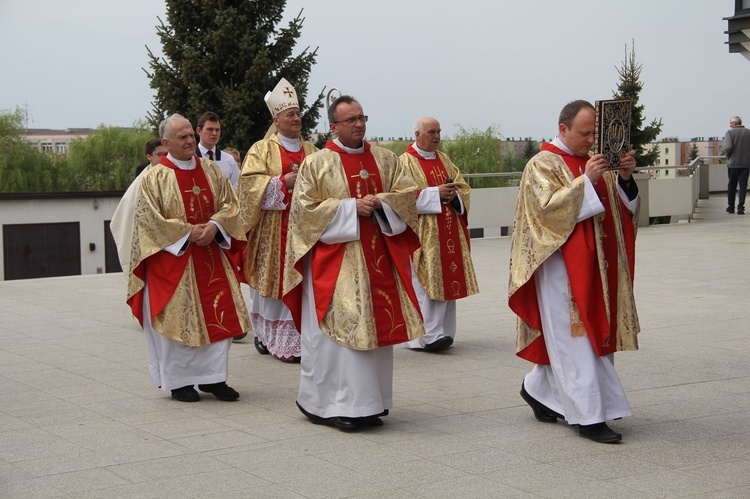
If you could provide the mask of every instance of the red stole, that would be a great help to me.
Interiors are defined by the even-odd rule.
[[[282,192],[284,192],[284,201],[286,208],[281,211],[280,267],[280,275],[277,299],[281,299],[283,292],[283,287],[285,259],[285,254],[289,213],[291,205],[292,192],[287,189],[283,179],[284,175],[294,172],[292,165],[296,165],[297,170],[307,154],[302,146],[299,151],[295,152],[288,151],[281,144],[279,146],[282,170],[281,176],[282,186]]]
[[[136,274],[143,279],[147,275],[151,316],[151,321],[162,311],[172,298],[191,258],[193,263],[200,303],[211,343],[233,337],[243,332],[237,312],[227,274],[224,269],[221,256],[222,250],[214,240],[210,245],[203,247],[188,242],[185,252],[179,257],[165,251],[160,251],[149,257],[136,269]],[[161,164],[173,170],[181,193],[186,220],[190,224],[195,225],[208,222],[215,211],[213,194],[199,158],[195,156],[197,167],[191,171],[178,168],[164,154],[161,158]],[[143,325],[142,296],[137,300],[130,301],[133,312]],[[136,309],[139,303],[141,308]]]
[[[410,254],[419,247],[416,235],[409,227],[404,233],[390,237],[384,236],[374,217],[358,217],[361,245],[367,265],[372,303],[377,334],[378,346],[386,346],[405,342],[409,340],[407,327],[403,314],[394,272],[398,274],[403,287],[416,310],[419,306],[411,280]],[[322,320],[331,303],[337,278],[340,271],[347,243],[329,244],[317,242],[311,253],[311,271],[318,323]],[[359,198],[384,191],[377,163],[370,150],[370,143],[364,142],[365,151],[361,154],[349,154],[329,140],[325,148],[339,153],[352,197]]]
[[[442,211],[436,215],[439,238],[441,269],[443,280],[443,295],[446,301],[467,297],[466,278],[464,268],[459,231],[463,231],[465,239],[469,245],[467,214],[459,215],[451,203],[441,203]],[[435,159],[424,159],[410,144],[406,151],[418,160],[426,178],[429,187],[441,186],[450,177],[438,154]]]
[[[617,231],[612,214],[613,209],[618,209],[627,221],[632,217],[621,199],[617,196],[617,205],[613,208],[604,178],[600,179],[594,186],[606,211],[595,217],[602,217],[601,222],[603,237],[604,258],[607,264],[607,272],[610,312],[608,319],[606,311],[594,230],[594,217],[590,217],[576,224],[570,236],[560,249],[567,271],[572,297],[576,304],[587,335],[597,356],[609,355],[617,350],[615,337],[617,328],[617,280],[619,260],[617,252]],[[526,303],[520,307],[525,312],[534,309],[527,317],[519,314],[530,326],[542,331],[534,280],[530,278],[523,293],[516,292],[519,300],[523,297]],[[589,157],[573,156],[548,143],[544,143],[541,149],[560,155],[576,179],[582,174]],[[518,352],[518,356],[539,364],[550,364],[543,334],[522,351]],[[631,224],[623,223],[623,229],[632,279],[634,267],[634,232]]]

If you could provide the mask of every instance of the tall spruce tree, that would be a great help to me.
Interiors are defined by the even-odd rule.
[[[236,147],[244,154],[255,141],[262,139],[271,123],[270,114],[263,99],[266,92],[273,89],[282,76],[296,88],[303,117],[303,135],[315,128],[324,96],[322,91],[313,105],[306,106],[309,73],[316,60],[317,48],[311,51],[307,48],[295,56],[293,52],[303,24],[302,11],[285,27],[277,28],[285,8],[286,0],[166,0],[166,23],[159,18],[157,29],[162,45],[164,57],[158,57],[147,47],[150,58],[150,71],[143,69],[151,80],[150,85],[156,92],[152,113],[148,113],[148,122],[155,127],[165,117],[176,112],[182,114],[194,124],[205,111],[215,111],[222,119],[222,136],[220,145]]]
[[[625,58],[620,68],[616,68],[620,77],[620,81],[613,95],[615,99],[632,99],[632,113],[630,135],[631,147],[636,150],[636,163],[640,166],[647,166],[654,165],[659,154],[657,146],[651,151],[646,151],[643,146],[648,144],[655,140],[662,128],[662,121],[654,119],[648,126],[643,126],[645,119],[643,112],[645,106],[639,103],[639,95],[644,86],[640,79],[642,64],[636,63],[634,40],[633,45],[629,56],[626,44],[625,49]]]

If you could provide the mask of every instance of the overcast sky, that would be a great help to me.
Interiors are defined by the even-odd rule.
[[[429,114],[440,120],[445,134],[453,135],[458,127],[484,129],[495,124],[505,137],[551,138],[556,132],[557,114],[565,103],[576,98],[610,99],[619,79],[616,69],[625,58],[625,45],[635,39],[637,61],[643,65],[641,102],[647,119],[663,119],[662,137],[724,136],[730,115],[750,116],[750,62],[741,55],[728,53],[725,17],[734,14],[734,0],[542,0],[538,1],[498,0],[288,0],[286,20],[304,8],[305,22],[298,48],[318,47],[318,61],[310,77],[310,95],[334,86],[358,98],[369,116],[368,136],[410,136],[415,118]],[[0,46],[4,46],[4,68],[0,83],[0,110],[28,108],[30,128],[58,128],[132,125],[150,110],[153,94],[142,68],[148,65],[146,45],[157,53],[162,48],[154,31],[158,16],[164,18],[165,6],[163,0],[0,0]]]

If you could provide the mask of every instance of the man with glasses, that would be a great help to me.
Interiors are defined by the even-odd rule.
[[[152,166],[159,163],[161,155],[167,152],[165,147],[161,143],[161,139],[157,137],[158,138],[153,138],[147,141],[145,147],[145,152],[147,160],[146,162],[136,168],[136,177],[149,166]]]
[[[327,143],[325,148],[307,157],[302,164],[296,180],[289,220],[285,263],[284,298],[301,333],[301,371],[298,407],[314,424],[324,424],[347,430],[383,425],[381,418],[392,407],[393,345],[410,341],[424,334],[418,301],[411,280],[411,255],[418,246],[416,231],[416,185],[392,152],[364,141],[367,119],[359,102],[349,96],[340,96],[328,109],[330,129],[338,137]]]

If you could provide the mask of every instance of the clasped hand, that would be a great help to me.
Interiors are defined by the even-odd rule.
[[[218,231],[218,227],[212,223],[208,222],[206,223],[194,225],[191,230],[188,240],[189,242],[197,244],[199,246],[207,246],[214,240],[215,236]]]
[[[364,198],[356,199],[357,213],[358,215],[367,217],[371,216],[374,210],[382,208],[382,204],[379,198],[371,194],[367,194]]]
[[[446,183],[438,186],[440,198],[442,202],[447,203],[451,201],[456,197],[457,193],[457,187],[455,183]]]

